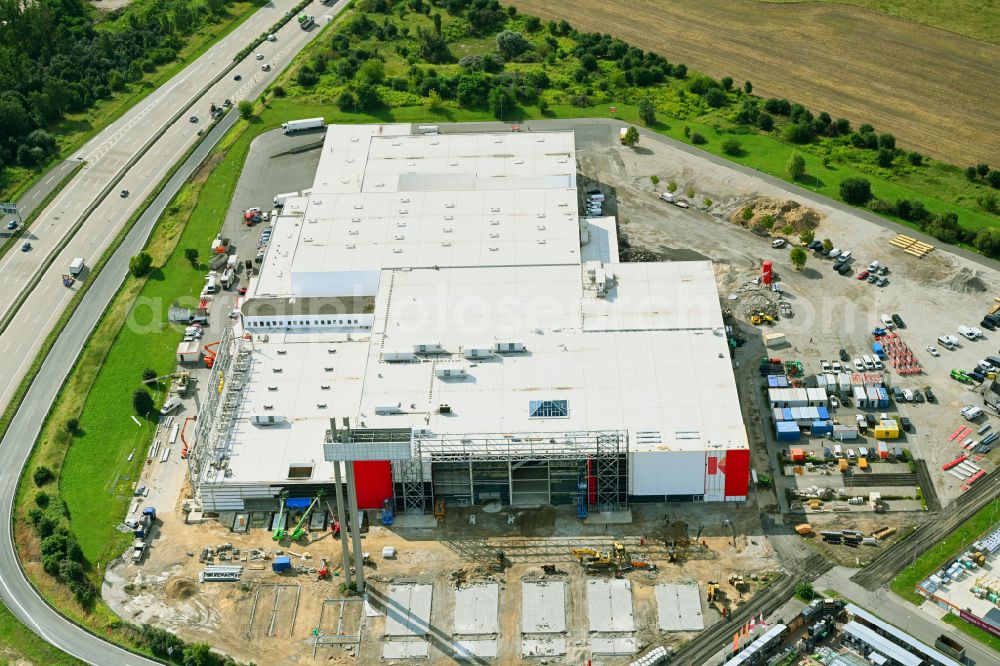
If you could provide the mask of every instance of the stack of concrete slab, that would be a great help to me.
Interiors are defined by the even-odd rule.
[[[676,631],[702,631],[704,627],[704,617],[702,611],[699,588],[697,584],[658,584],[655,588],[655,593],[657,604],[658,623],[660,630],[665,632]]]
[[[494,583],[478,583],[456,590],[454,613],[455,621],[453,652],[456,659],[481,659],[497,657],[499,586]]]
[[[383,659],[428,658],[428,644],[426,640],[429,633],[433,585],[429,584],[391,584],[388,589],[388,599],[385,610],[386,616],[384,635],[386,639],[383,648]]]
[[[566,654],[565,581],[522,581],[521,618],[522,646],[522,657],[548,657]]]
[[[637,652],[637,644],[634,636],[635,626],[631,588],[631,582],[627,579],[608,579],[606,580],[587,580],[587,590],[589,629],[591,640],[591,652],[595,655],[631,655]]]

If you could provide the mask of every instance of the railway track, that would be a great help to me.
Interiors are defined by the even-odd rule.
[[[917,527],[911,534],[897,542],[877,555],[867,566],[850,579],[866,589],[876,589],[886,584],[931,544],[936,544],[1000,494],[1000,472],[994,471],[983,479],[934,518]]]
[[[819,554],[814,554],[802,561],[800,571],[807,572],[805,576],[799,577],[782,574],[780,579],[736,609],[728,618],[711,626],[671,655],[669,663],[673,664],[696,665],[704,664],[732,641],[732,634],[753,616],[762,613],[766,616],[776,610],[793,596],[797,583],[801,580],[815,580],[833,565]]]

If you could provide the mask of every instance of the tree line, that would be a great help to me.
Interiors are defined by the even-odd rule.
[[[0,0],[0,170],[15,165],[31,168],[41,165],[59,151],[51,129],[68,114],[84,112],[175,57],[188,35],[210,15],[223,12],[228,0],[162,0],[101,15],[83,0],[40,0],[33,2]]]

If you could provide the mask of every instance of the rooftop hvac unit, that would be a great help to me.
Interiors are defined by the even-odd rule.
[[[284,422],[283,416],[258,414],[251,417],[251,421],[254,425],[263,426],[277,425]]]
[[[440,404],[438,410],[439,414],[451,414],[452,410],[449,404]]]
[[[411,351],[384,351],[382,354],[382,360],[389,362],[409,362],[415,360],[415,354]]]
[[[463,349],[463,356],[469,359],[486,358],[492,356],[493,354],[492,350],[482,347],[471,347]]]
[[[512,353],[523,352],[526,348],[524,343],[520,342],[496,342],[493,346],[494,351],[498,353]]]
[[[381,406],[377,406],[373,409],[377,415],[387,415],[402,414],[403,412],[401,407],[401,403],[398,403],[394,405]]]
[[[446,367],[440,367],[436,369],[436,376],[440,379],[454,379],[465,378],[467,375],[467,370],[463,367],[454,367],[450,368]]]
[[[418,354],[436,354],[443,353],[443,348],[440,342],[426,342],[428,343],[414,344],[413,347],[413,351]]]

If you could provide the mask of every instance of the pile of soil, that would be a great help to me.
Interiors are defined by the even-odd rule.
[[[168,598],[181,600],[189,598],[197,592],[197,585],[190,579],[179,577],[175,577],[168,581],[165,586],[165,592]]]
[[[658,253],[643,249],[635,248],[628,248],[619,251],[619,260],[622,262],[656,262],[663,261],[664,257]]]
[[[987,286],[983,279],[981,271],[973,271],[967,268],[962,268],[955,274],[951,278],[946,281],[945,285],[952,290],[961,293],[982,293],[987,291]]]
[[[730,221],[736,224],[753,229],[758,228],[766,216],[770,216],[774,221],[771,233],[778,234],[783,227],[790,226],[792,230],[792,235],[798,235],[801,231],[816,229],[823,218],[821,214],[792,200],[782,200],[762,198],[750,201],[736,209],[729,217]],[[748,220],[743,220],[743,210],[748,207],[753,209],[753,216]]]

